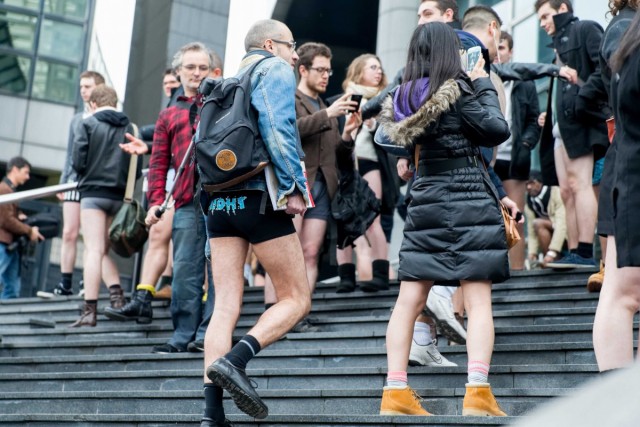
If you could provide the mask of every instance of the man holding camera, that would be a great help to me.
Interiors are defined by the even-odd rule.
[[[36,242],[45,238],[40,234],[38,227],[31,227],[23,223],[24,215],[18,211],[17,204],[9,203],[0,205],[0,279],[4,286],[0,299],[18,298],[20,292],[21,282],[19,274],[20,254],[19,250],[11,247],[17,237],[24,235],[28,236],[31,241]],[[7,174],[0,183],[0,195],[13,193],[17,187],[23,185],[29,180],[31,165],[27,160],[21,157],[14,157],[7,163]]]

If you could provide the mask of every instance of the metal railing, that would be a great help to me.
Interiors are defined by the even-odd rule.
[[[78,184],[76,181],[72,183],[62,184],[45,187],[2,195],[0,195],[0,205],[10,203],[18,203],[23,201],[37,199],[76,189]]]

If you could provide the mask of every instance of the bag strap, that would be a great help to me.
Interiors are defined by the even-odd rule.
[[[137,163],[138,155],[133,154],[130,158],[126,188],[124,198],[124,203],[131,203],[135,184],[136,178],[137,167]],[[130,123],[133,129],[133,133],[134,137],[139,138],[139,130],[136,124]]]

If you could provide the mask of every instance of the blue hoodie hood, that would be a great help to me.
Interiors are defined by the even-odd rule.
[[[491,62],[489,56],[488,50],[478,38],[474,35],[465,31],[461,30],[455,30],[459,38],[461,44],[461,48],[466,51],[472,47],[479,46],[481,50],[482,55],[485,61],[485,65],[484,68],[488,75],[490,72],[490,68]]]

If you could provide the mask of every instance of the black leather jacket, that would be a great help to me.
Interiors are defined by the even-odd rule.
[[[126,185],[130,159],[130,155],[123,152],[119,144],[126,142],[125,133],[132,132],[132,127],[126,115],[111,109],[99,111],[87,118],[76,128],[72,156],[72,165],[79,177],[79,184],[78,188],[82,197],[98,197],[116,200],[123,198]],[[138,171],[141,165],[141,157],[138,157]]]

